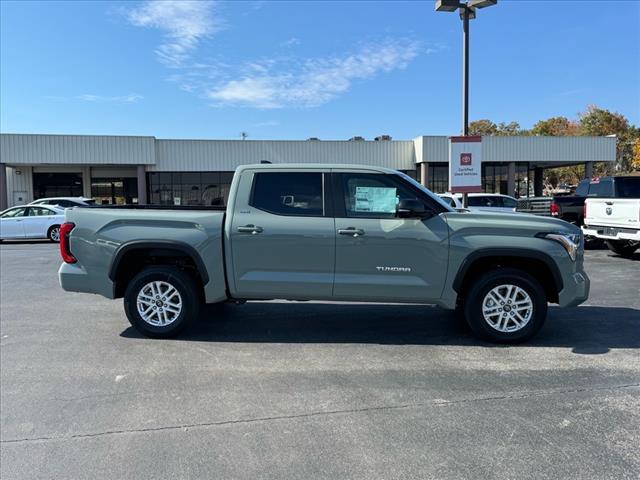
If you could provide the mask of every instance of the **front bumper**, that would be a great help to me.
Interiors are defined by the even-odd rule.
[[[574,307],[584,302],[588,299],[590,288],[590,279],[584,271],[578,271],[563,279],[563,289],[558,293],[559,301],[558,303],[560,307]]]

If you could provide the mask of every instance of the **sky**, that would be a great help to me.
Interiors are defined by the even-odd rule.
[[[276,139],[347,139],[358,134],[368,139],[387,133],[395,139],[410,139],[420,135],[459,135],[461,122],[462,27],[458,14],[435,12],[433,0],[404,2],[188,1],[65,2],[1,1],[0,8],[0,131],[4,133],[44,133],[154,136],[160,138],[240,139],[243,131],[249,140]],[[470,118],[503,122],[516,121],[527,129],[540,119],[561,115],[574,118],[591,103],[624,114],[634,125],[640,125],[640,1],[534,1],[500,0],[496,6],[480,10],[470,26]]]

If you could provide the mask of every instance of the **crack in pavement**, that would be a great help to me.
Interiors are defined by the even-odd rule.
[[[421,402],[405,404],[382,406],[377,406],[349,409],[319,411],[296,414],[240,419],[156,427],[133,429],[110,430],[102,432],[77,434],[62,436],[56,436],[0,440],[0,444],[10,444],[53,441],[88,438],[99,437],[103,436],[154,432],[196,428],[202,428],[240,424],[304,418],[345,414],[427,407],[431,406],[440,407],[454,406],[461,404],[488,401],[519,399],[552,395],[561,395],[608,390],[617,390],[640,387],[640,383],[612,386],[588,387],[549,391],[535,391],[455,400],[434,399],[427,402]]]

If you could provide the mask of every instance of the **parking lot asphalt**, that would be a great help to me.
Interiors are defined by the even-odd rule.
[[[200,322],[187,334],[177,340],[149,340],[129,328],[120,300],[112,301],[97,296],[62,292],[57,282],[58,253],[56,245],[34,242],[0,245],[0,475],[1,479],[162,478],[254,479],[269,478],[384,479],[435,478],[636,479],[640,477],[640,255],[625,260],[605,250],[587,251],[585,267],[593,282],[588,304],[572,309],[551,308],[547,324],[533,342],[518,346],[496,346],[478,341],[446,311],[427,306],[268,302],[206,309]]]

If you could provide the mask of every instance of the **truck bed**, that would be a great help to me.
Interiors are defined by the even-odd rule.
[[[77,273],[77,284],[73,286],[79,291],[98,292],[112,299],[116,294],[113,285],[113,262],[124,252],[133,248],[157,249],[167,245],[184,251],[197,252],[202,262],[203,276],[207,277],[203,284],[205,297],[209,303],[226,299],[226,280],[224,275],[223,230],[226,213],[225,207],[140,205],[103,205],[66,209],[65,220],[75,224],[74,234],[69,238],[70,248],[77,260],[77,264],[63,265],[69,272]],[[105,272],[109,272],[110,281],[105,281]]]

